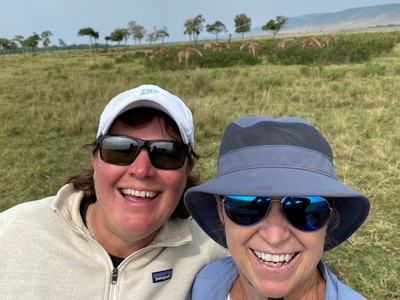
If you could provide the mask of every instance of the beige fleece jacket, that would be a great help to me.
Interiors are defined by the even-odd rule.
[[[79,209],[83,194],[74,190],[71,185],[65,185],[56,196],[21,204],[0,213],[0,299],[155,299],[189,299],[192,283],[195,276],[204,265],[227,255],[227,251],[205,235],[193,220],[172,220],[166,223],[151,244],[129,256],[115,270],[108,254],[99,243],[92,239],[82,220]]]

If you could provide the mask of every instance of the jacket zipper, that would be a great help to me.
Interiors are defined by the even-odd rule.
[[[118,269],[116,268],[115,267],[112,271],[111,283],[115,285],[116,283],[117,285],[118,275]]]

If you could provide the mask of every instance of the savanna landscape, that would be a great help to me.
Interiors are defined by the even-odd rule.
[[[220,138],[226,125],[235,118],[251,115],[264,115],[272,117],[301,117],[316,126],[327,138],[333,149],[335,166],[340,180],[367,195],[371,201],[371,211],[366,223],[345,243],[325,254],[325,260],[340,279],[369,299],[400,299],[400,211],[396,196],[400,189],[400,47],[400,30],[336,34],[327,44],[321,44],[325,35],[314,35],[321,45],[308,45],[306,36],[296,36],[292,42],[280,47],[283,37],[255,39],[245,46],[242,40],[221,40],[219,45],[208,46],[200,42],[186,59],[185,53],[179,54],[187,45],[169,44],[165,53],[155,46],[138,46],[91,50],[61,51],[4,55],[0,56],[0,158],[0,212],[19,203],[54,195],[67,177],[90,164],[90,151],[85,145],[93,141],[96,134],[99,116],[107,102],[118,93],[145,83],[157,84],[182,98],[194,114],[196,151],[202,156],[196,167],[204,181],[214,176]]]

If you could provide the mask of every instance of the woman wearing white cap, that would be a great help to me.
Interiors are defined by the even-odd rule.
[[[368,215],[370,206],[368,198],[338,181],[334,168],[331,147],[324,137],[312,126],[303,120],[295,118],[269,118],[260,116],[237,119],[226,127],[220,147],[217,176],[204,184],[189,189],[185,194],[185,204],[193,217],[210,237],[230,250],[232,257],[223,258],[205,267],[197,276],[193,286],[192,299],[234,300],[239,299],[283,299],[287,300],[334,299],[356,300],[365,298],[338,280],[321,259],[324,250],[330,250],[346,240],[359,228]]]
[[[183,194],[185,190],[197,184],[200,178],[191,173],[197,156],[194,151],[194,130],[191,112],[179,98],[154,85],[143,85],[137,88],[121,93],[111,100],[101,115],[96,141],[92,145],[91,158],[92,166],[89,170],[70,178],[55,196],[18,205],[0,214],[0,244],[1,267],[0,292],[3,299],[189,299],[191,286],[195,276],[204,265],[226,255],[226,250],[209,238],[189,216],[183,202]]]

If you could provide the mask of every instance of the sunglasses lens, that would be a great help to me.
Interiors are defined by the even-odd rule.
[[[316,231],[320,229],[325,226],[329,218],[330,213],[331,209],[329,204],[324,198],[313,196],[306,196],[304,197],[285,197],[282,201],[282,208],[287,220],[296,228],[303,231],[310,232]]]
[[[168,169],[168,170],[181,168],[185,161],[189,148],[187,145],[181,143],[170,141],[164,141],[166,142],[158,141],[154,141],[156,142],[151,142],[149,150],[150,159],[153,166],[160,169]]]
[[[297,229],[302,231],[309,232],[317,231],[318,230],[325,226],[329,218],[331,209],[329,203],[323,198],[315,196],[292,196],[290,197],[284,197],[281,202],[281,206],[284,214],[289,223]],[[268,213],[272,201],[270,197],[240,196],[226,196],[224,199],[224,208],[226,213],[230,220],[239,225],[254,225],[265,217]]]
[[[270,198],[263,198],[251,196],[225,196],[224,207],[226,213],[230,220],[234,222],[239,225],[252,225],[260,221],[267,213],[269,209],[271,203]]]
[[[100,153],[102,160],[110,164],[123,165],[131,164],[136,158],[141,147],[147,148],[151,164],[156,168],[169,170],[181,168],[184,164],[187,155],[189,151],[189,146],[182,143],[171,141],[144,141],[124,136],[119,136],[103,136],[99,137]]]
[[[126,137],[120,136],[105,136],[100,143],[100,153],[102,160],[108,163],[122,165],[126,165],[132,163],[136,157],[137,152],[138,148],[138,141]]]

